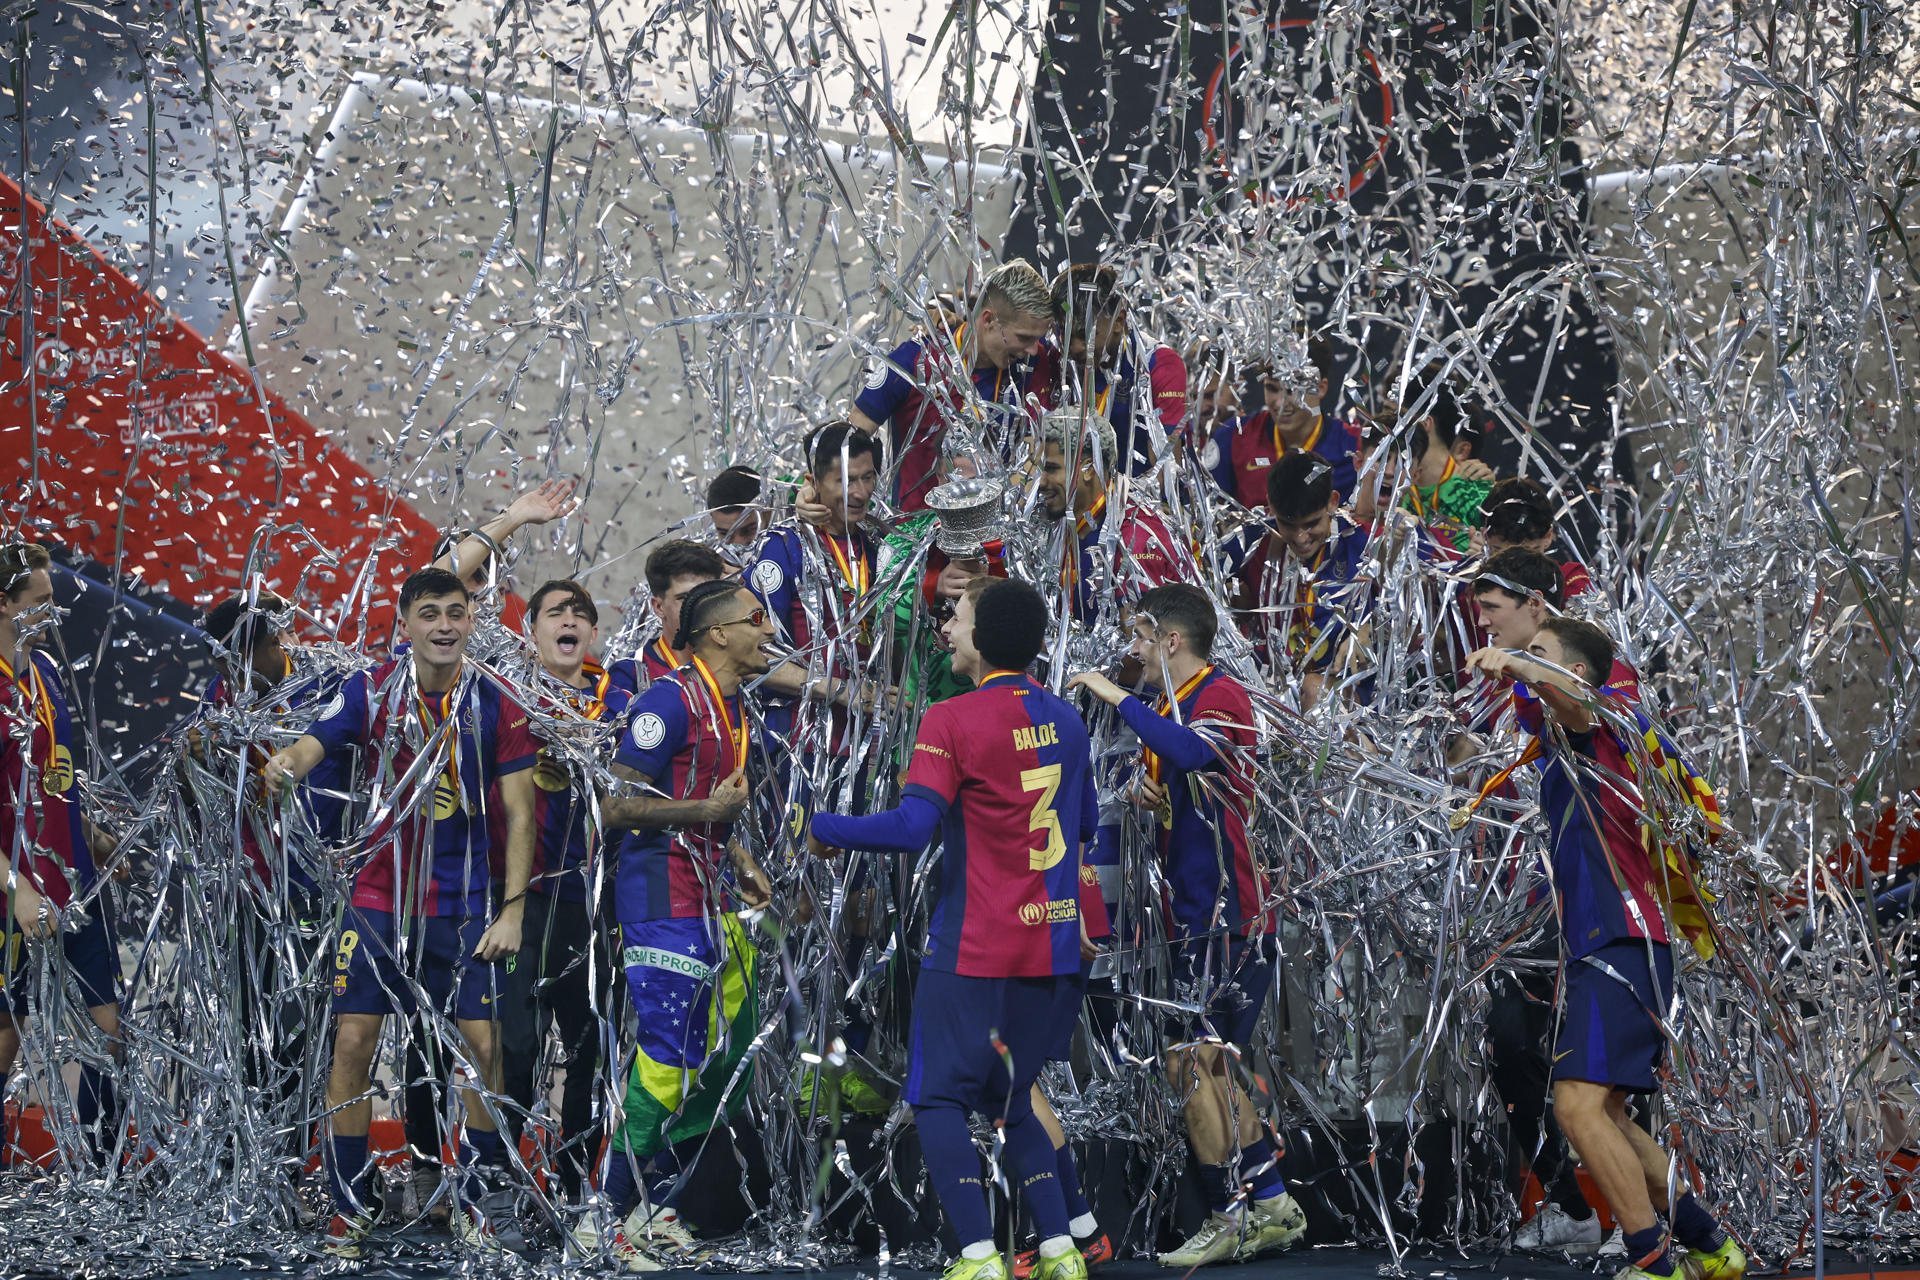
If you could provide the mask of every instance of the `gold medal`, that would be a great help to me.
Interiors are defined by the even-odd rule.
[[[54,745],[42,776],[42,787],[48,795],[63,795],[73,787],[75,780],[75,773],[70,753],[66,747]]]

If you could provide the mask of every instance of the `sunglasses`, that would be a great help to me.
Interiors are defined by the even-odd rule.
[[[744,624],[760,627],[766,622],[768,615],[765,607],[756,609],[751,613],[741,618],[717,624],[711,624],[707,629],[709,630]]]

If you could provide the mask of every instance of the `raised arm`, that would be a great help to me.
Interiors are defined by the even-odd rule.
[[[1116,705],[1121,717],[1140,738],[1143,744],[1163,760],[1184,772],[1205,768],[1217,759],[1213,743],[1193,728],[1156,713],[1138,698],[1130,696]]]
[[[1539,700],[1546,715],[1569,733],[1585,733],[1597,723],[1590,709],[1593,690],[1577,678],[1523,655],[1496,648],[1483,648],[1468,656],[1468,667],[1495,677],[1524,682]]]
[[[577,505],[571,497],[577,484],[573,479],[553,479],[545,482],[536,489],[518,497],[501,513],[459,543],[452,552],[436,561],[436,566],[450,569],[464,581],[480,570],[492,553],[503,548],[506,541],[521,528],[530,524],[544,524],[567,514]]]
[[[1184,772],[1204,768],[1217,758],[1212,742],[1191,728],[1159,715],[1136,697],[1127,693],[1106,676],[1095,671],[1075,674],[1068,682],[1067,689],[1085,689],[1117,710],[1121,717],[1140,738],[1145,746],[1163,760]]]

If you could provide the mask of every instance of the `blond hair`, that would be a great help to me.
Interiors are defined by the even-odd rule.
[[[1014,259],[999,267],[988,276],[981,294],[980,307],[991,308],[1003,320],[1014,314],[1049,320],[1054,318],[1053,297],[1047,281],[1033,265],[1024,259]]]

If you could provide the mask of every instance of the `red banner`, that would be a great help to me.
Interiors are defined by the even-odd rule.
[[[33,538],[58,541],[182,601],[203,604],[246,585],[251,576],[344,624],[341,639],[358,640],[357,616],[370,596],[388,618],[394,584],[431,555],[434,529],[322,433],[154,299],[12,181],[0,175],[0,296],[5,299],[0,354],[0,476],[6,507],[0,522]],[[359,582],[372,555],[372,582]]]

